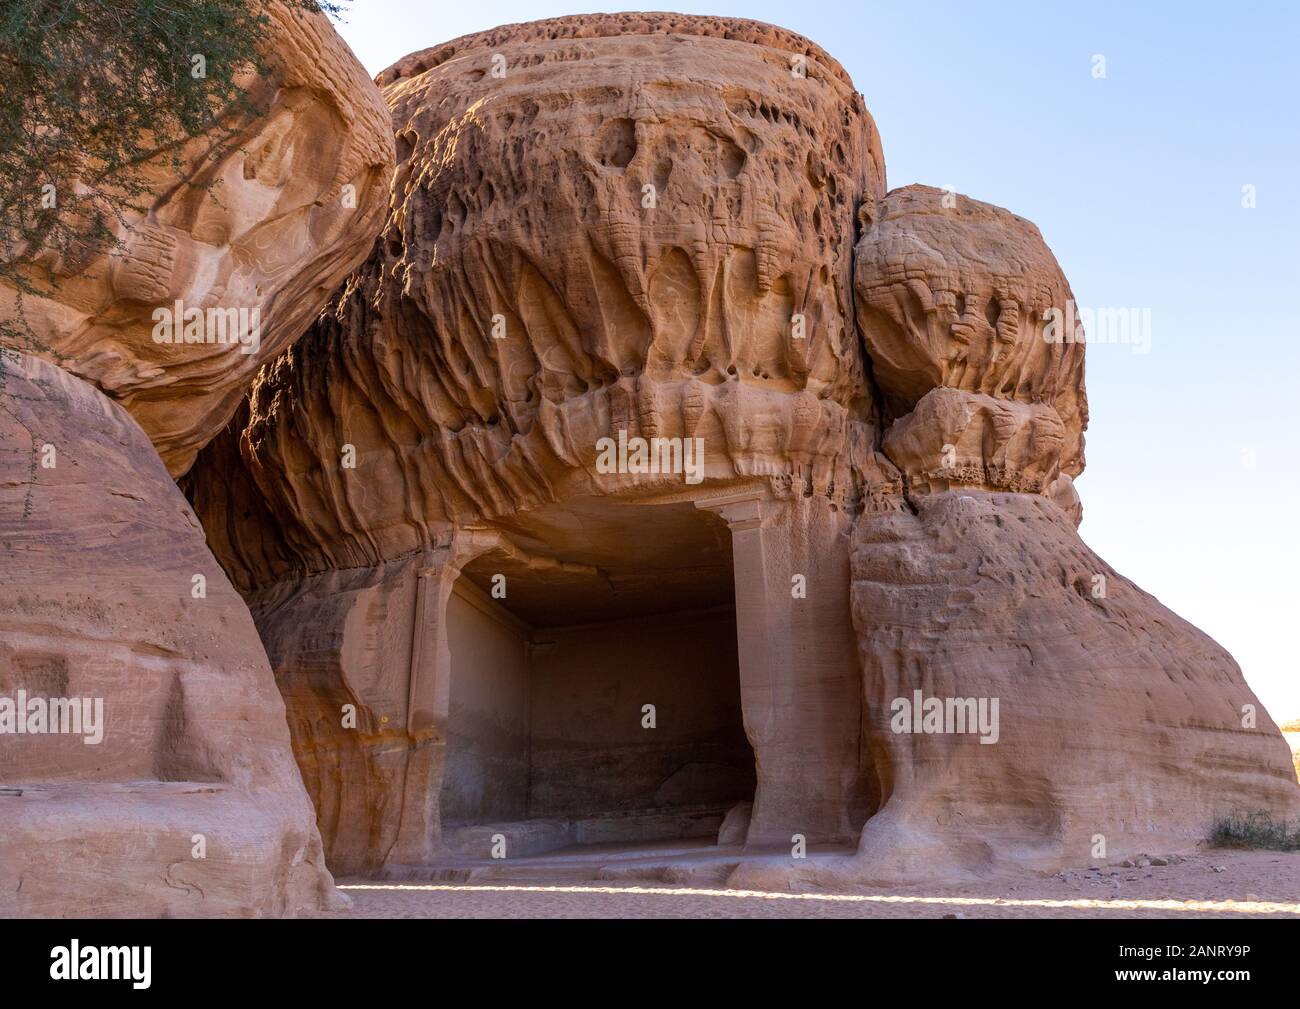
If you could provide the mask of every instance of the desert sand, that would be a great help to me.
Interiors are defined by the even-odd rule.
[[[858,887],[839,893],[815,892],[794,894],[615,880],[547,884],[528,882],[369,883],[345,880],[341,885],[354,906],[329,916],[345,918],[894,918],[1186,918],[1300,918],[1300,853],[1207,849],[1174,864],[1130,869],[1120,866],[1000,883],[880,888]]]

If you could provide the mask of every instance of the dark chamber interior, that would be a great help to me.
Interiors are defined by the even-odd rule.
[[[564,566],[531,563],[496,550],[467,565],[447,607],[451,666],[447,760],[439,799],[444,840],[467,857],[487,857],[493,834],[505,836],[512,857],[576,844],[649,841],[715,836],[724,814],[736,802],[753,800],[755,781],[754,756],[742,725],[730,531],[721,520],[688,504],[645,506],[594,500],[553,512],[523,516],[503,531],[529,556],[559,559]],[[645,705],[653,705],[654,727],[644,727]]]

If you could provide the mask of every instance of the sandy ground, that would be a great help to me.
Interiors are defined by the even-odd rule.
[[[871,888],[841,893],[778,894],[627,881],[508,881],[441,883],[368,883],[352,879],[342,885],[355,906],[331,917],[418,918],[942,918],[947,916],[1006,918],[1167,918],[1300,917],[1300,853],[1210,850],[1171,865],[1134,868],[1111,867],[1019,881],[958,886]]]
[[[729,889],[715,881],[667,884],[648,878],[584,878],[573,866],[601,860],[589,852],[536,859],[516,879],[498,865],[488,878],[448,882],[383,882],[344,880],[341,887],[354,904],[350,910],[329,915],[338,918],[940,918],[1300,918],[1300,853],[1209,849],[1163,866],[1114,866],[1011,881],[920,887],[868,887],[836,893],[775,893]],[[1286,735],[1300,773],[1300,724],[1288,724]],[[700,851],[683,853],[682,865],[699,865]]]

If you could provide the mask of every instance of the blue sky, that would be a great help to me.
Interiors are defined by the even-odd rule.
[[[1290,416],[1300,402],[1300,312],[1290,302],[1300,288],[1300,39],[1300,3],[1210,4],[1195,0],[1140,11],[1131,3],[1079,2],[1071,13],[1043,3],[829,2],[674,3],[674,11],[746,17],[783,25],[818,41],[848,69],[881,131],[891,187],[927,182],[1005,207],[1036,222],[1059,260],[1081,305],[1150,309],[1150,352],[1119,344],[1088,347],[1088,467],[1078,485],[1086,509],[1081,534],[1109,563],[1228,647],[1275,718],[1299,718],[1300,542],[1300,425]],[[621,7],[604,5],[486,0],[464,5],[395,0],[355,0],[339,29],[372,74],[412,51],[503,23]],[[1242,207],[1246,185],[1254,186],[1255,208]],[[1096,55],[1105,56],[1105,78],[1094,77]]]

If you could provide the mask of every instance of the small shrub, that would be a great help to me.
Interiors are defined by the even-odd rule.
[[[1221,847],[1230,847],[1290,851],[1300,850],[1300,819],[1293,826],[1284,820],[1277,821],[1267,812],[1260,811],[1251,813],[1235,813],[1217,820],[1211,830],[1210,841]]]

